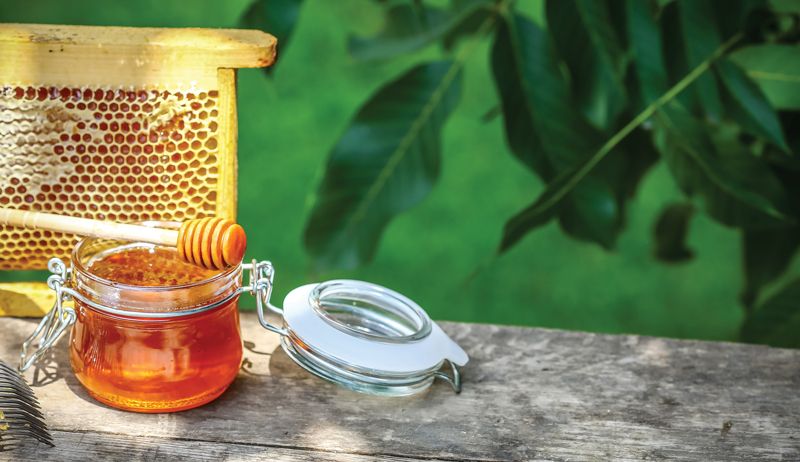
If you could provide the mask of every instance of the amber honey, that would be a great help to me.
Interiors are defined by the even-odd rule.
[[[238,295],[218,306],[195,314],[181,316],[182,311],[202,308],[227,299],[235,290],[240,272],[234,269],[223,272],[211,271],[180,261],[174,248],[121,246],[119,250],[104,251],[94,258],[76,265],[78,287],[83,286],[91,301],[105,307],[126,311],[126,315],[111,313],[76,299],[77,320],[73,328],[70,341],[70,359],[75,374],[93,397],[106,404],[122,409],[140,412],[164,412],[188,409],[208,402],[219,396],[236,377],[242,358],[242,344],[238,312]],[[82,251],[76,248],[73,258]],[[153,313],[166,317],[154,318]]]
[[[186,263],[180,259],[174,248],[152,247],[138,248],[134,247],[110,254],[92,263],[89,269],[93,275],[112,282],[134,286],[165,287],[196,283],[210,278],[219,272]]]

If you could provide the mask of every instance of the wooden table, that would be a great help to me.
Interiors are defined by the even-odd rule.
[[[116,410],[94,401],[78,383],[69,366],[66,337],[61,339],[45,362],[25,375],[38,395],[57,446],[2,453],[0,459],[42,461],[216,460],[437,461],[489,460],[596,461],[686,460],[703,461],[800,460],[800,351],[748,345],[473,324],[441,323],[443,329],[465,348],[472,360],[463,369],[463,392],[457,396],[448,384],[438,380],[425,392],[406,398],[375,397],[344,390],[313,377],[294,364],[279,346],[278,336],[263,329],[250,311],[241,316],[246,343],[244,367],[230,389],[216,401],[196,409],[170,414],[140,414]],[[19,345],[35,326],[35,319],[0,318],[0,358],[17,363]]]

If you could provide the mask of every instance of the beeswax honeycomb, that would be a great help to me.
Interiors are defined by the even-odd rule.
[[[0,90],[0,206],[88,218],[125,222],[149,220],[170,220],[181,221],[215,215],[216,210],[218,167],[218,92],[214,90],[169,91],[148,89],[76,88],[41,86],[37,87],[5,87]],[[46,231],[35,231],[0,226],[0,269],[44,269],[51,257],[68,258],[76,240],[75,236]]]

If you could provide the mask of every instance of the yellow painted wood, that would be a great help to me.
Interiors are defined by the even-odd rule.
[[[0,283],[0,316],[31,317],[40,317],[47,313],[54,305],[55,297],[55,292],[49,289],[45,282],[32,282],[30,283]]]
[[[131,28],[20,24],[0,24],[0,73],[3,85],[34,86],[38,85],[87,86],[100,86],[172,89],[214,89],[217,81],[217,69],[261,67],[270,65],[275,61],[277,40],[272,35],[253,30]]]
[[[236,96],[236,69],[218,69],[219,101],[218,155],[218,169],[217,204],[216,215],[225,218],[235,220],[237,212],[237,138],[238,130]]]

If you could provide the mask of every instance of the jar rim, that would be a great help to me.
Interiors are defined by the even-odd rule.
[[[376,284],[360,281],[339,279],[323,282],[314,287],[309,294],[308,301],[315,313],[329,325],[349,335],[370,341],[382,343],[401,344],[421,341],[429,336],[432,330],[430,318],[420,306],[398,292]],[[356,319],[356,326],[342,319],[341,314]]]
[[[177,290],[191,288],[214,282],[223,278],[229,277],[231,273],[237,271],[241,264],[230,267],[216,274],[209,278],[198,281],[185,284],[179,284],[167,286],[146,286],[127,284],[108,280],[100,277],[91,272],[88,268],[83,265],[80,258],[80,253],[86,245],[98,239],[84,236],[74,247],[71,256],[71,264],[73,268],[79,270],[81,274],[94,282],[102,284],[106,286],[126,290],[145,292],[158,292],[162,291],[166,288]],[[146,221],[134,222],[132,224],[155,228],[179,229],[182,223],[171,221],[165,221],[150,220]],[[132,242],[131,246],[138,245],[139,246],[152,245],[150,244],[138,243]],[[120,245],[118,248],[125,247]]]

